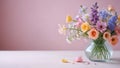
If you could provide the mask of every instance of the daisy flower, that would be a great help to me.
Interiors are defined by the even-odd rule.
[[[98,22],[96,25],[96,29],[102,33],[107,29],[107,25],[106,22]]]

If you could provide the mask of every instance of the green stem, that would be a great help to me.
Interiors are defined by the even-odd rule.
[[[94,45],[94,49],[93,47],[91,57],[96,57],[98,59],[103,59],[101,60],[108,59],[110,54],[105,44],[105,40],[101,37],[97,38],[99,39],[93,40]]]

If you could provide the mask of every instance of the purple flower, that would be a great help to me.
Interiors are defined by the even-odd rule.
[[[106,22],[97,22],[96,25],[96,29],[102,33],[107,29],[107,26]]]
[[[94,25],[96,24],[99,19],[98,12],[98,6],[96,2],[91,8],[91,24]]]
[[[117,15],[116,15],[114,16],[113,16],[109,19],[108,24],[108,28],[112,31],[114,31],[116,25]]]

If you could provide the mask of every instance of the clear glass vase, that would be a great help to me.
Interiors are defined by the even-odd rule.
[[[96,41],[92,41],[89,46],[85,51],[85,53],[89,60],[97,62],[105,62],[109,61],[112,55],[113,51],[111,46],[109,46],[111,45],[107,43],[109,42],[102,40],[100,41],[99,39],[96,43]]]

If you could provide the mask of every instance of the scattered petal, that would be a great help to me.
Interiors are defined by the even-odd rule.
[[[70,62],[66,59],[62,59],[62,62],[64,63],[68,63]]]
[[[75,60],[75,62],[83,62],[83,61],[82,57],[76,57]]]

